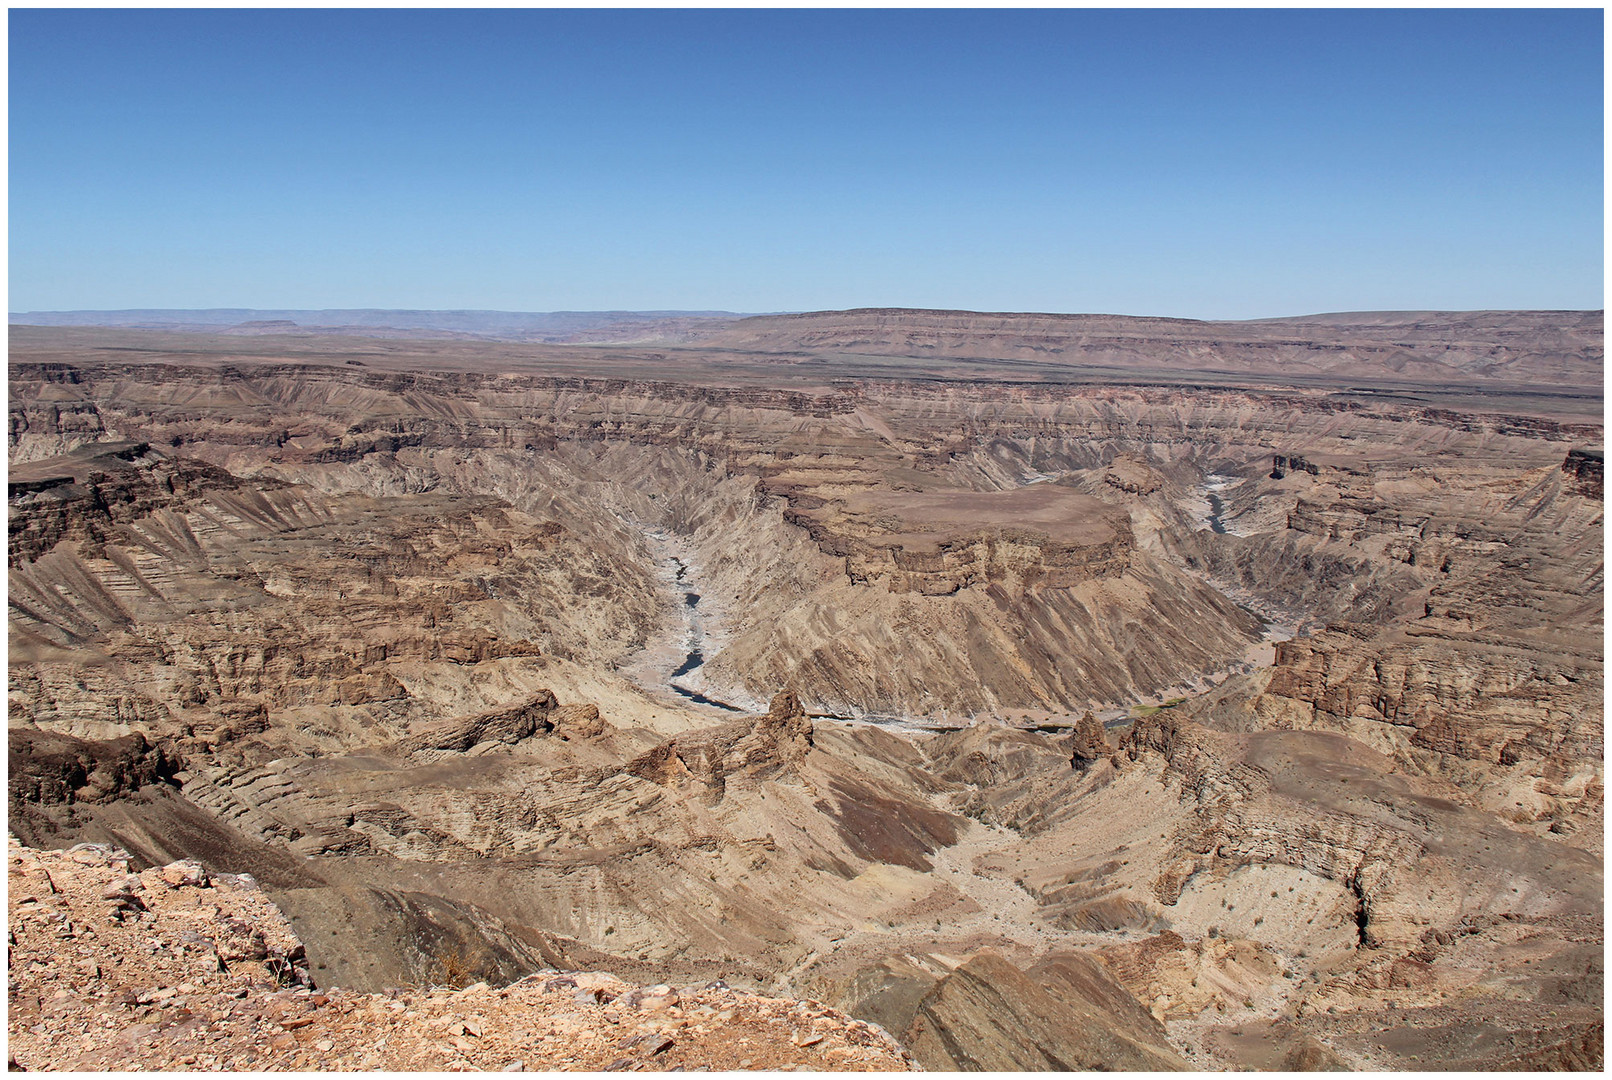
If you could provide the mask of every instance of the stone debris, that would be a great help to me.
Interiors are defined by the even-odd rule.
[[[815,1002],[765,997],[714,982],[690,986],[635,986],[600,972],[537,972],[507,986],[426,987],[369,994],[312,985],[301,946],[284,916],[249,877],[210,873],[196,863],[177,863],[131,876],[126,852],[85,844],[69,852],[29,849],[13,837],[8,850],[10,961],[9,1049],[12,1069],[90,1071],[122,1070],[657,1071],[725,1070],[904,1071],[914,1067],[906,1052],[882,1029]],[[55,933],[65,924],[85,929],[67,945]]]

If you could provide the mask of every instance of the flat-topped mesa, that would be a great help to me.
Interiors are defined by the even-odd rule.
[[[812,747],[813,725],[795,693],[786,689],[773,697],[767,713],[680,735],[656,746],[629,763],[623,771],[666,787],[690,779],[708,787],[711,803],[720,802],[730,777],[740,775],[754,780],[768,777],[798,762]]]
[[[976,585],[1010,582],[1021,587],[1068,588],[1093,579],[1118,576],[1130,568],[1134,545],[1130,528],[1109,505],[1062,485],[1036,484],[1006,491],[939,489],[920,491],[867,490],[828,500],[799,491],[786,491],[790,504],[784,519],[806,530],[824,553],[845,558],[845,573],[853,584],[885,587],[889,591],[946,596]]]
[[[926,595],[950,595],[971,586],[1015,580],[1025,587],[1068,588],[1096,578],[1117,577],[1130,567],[1134,546],[1129,532],[1117,534],[1109,541],[1087,545],[1061,543],[1035,531],[1007,528],[994,528],[940,541],[933,550],[908,550],[902,545],[879,546],[863,544],[846,558],[846,574],[854,584],[883,584],[890,592],[911,592]]]
[[[1339,378],[1418,382],[1514,380],[1579,385],[1599,382],[1603,350],[1602,313],[1595,311],[1374,312],[1229,322],[1112,315],[871,308],[748,317],[725,325],[708,340],[714,345],[752,353],[839,352],[919,358],[932,367],[939,358],[1014,359],[1031,368],[1064,365],[1110,370],[1190,372],[1326,373]]]

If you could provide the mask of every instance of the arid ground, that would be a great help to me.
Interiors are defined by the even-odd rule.
[[[20,1066],[106,1068],[109,1039],[167,1048],[145,1065],[243,1068],[281,1053],[305,1066],[760,1067],[986,1069],[1599,1069],[1603,1062],[1603,345],[1601,312],[1364,313],[1245,323],[880,309],[749,318],[671,316],[549,330],[541,341],[252,322],[242,329],[12,326],[10,365],[10,610],[11,1050]],[[227,905],[285,913],[284,947],[227,951],[218,931],[183,972],[179,908],[222,926]],[[572,1061],[501,1019],[499,1000],[537,1009],[589,1047]],[[396,1057],[364,1058],[340,1033],[408,1001]],[[337,1019],[284,1022],[314,995]],[[671,1028],[642,1019],[642,1001],[673,1010]]]

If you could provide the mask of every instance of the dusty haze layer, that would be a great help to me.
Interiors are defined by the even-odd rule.
[[[36,847],[110,841],[153,866],[184,857],[260,880],[303,939],[314,980],[363,990],[457,977],[505,983],[541,966],[610,971],[630,982],[727,981],[819,999],[887,1029],[927,1068],[1598,1067],[1602,1043],[1602,453],[1599,313],[1417,313],[1235,323],[865,310],[727,321],[700,342],[585,346],[14,327],[11,368],[11,830]]]

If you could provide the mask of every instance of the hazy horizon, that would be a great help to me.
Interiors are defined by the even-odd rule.
[[[1311,319],[1339,316],[1430,314],[1462,314],[1481,311],[1557,311],[1592,314],[1604,308],[1482,309],[1438,309],[1414,308],[1359,310],[1338,309],[1254,316],[1241,319],[1194,319],[1188,316],[1150,315],[1110,311],[1033,311],[1026,309],[917,308],[893,305],[858,305],[847,308],[821,309],[799,308],[749,312],[714,309],[644,309],[604,308],[588,310],[523,311],[486,308],[412,308],[388,307],[338,308],[257,308],[234,306],[199,308],[152,307],[148,308],[90,308],[7,312],[12,325],[30,325],[20,321],[30,316],[49,316],[63,321],[33,325],[104,325],[87,321],[70,323],[69,317],[119,316],[125,318],[175,316],[216,316],[220,328],[236,324],[226,319],[265,317],[289,319],[295,316],[433,316],[437,315],[533,317],[580,316],[750,318],[779,315],[800,315],[863,311],[936,311],[988,315],[1037,315],[1151,319],[1155,318],[1211,322],[1248,322]],[[380,328],[388,324],[368,321],[350,325],[370,325]]]

